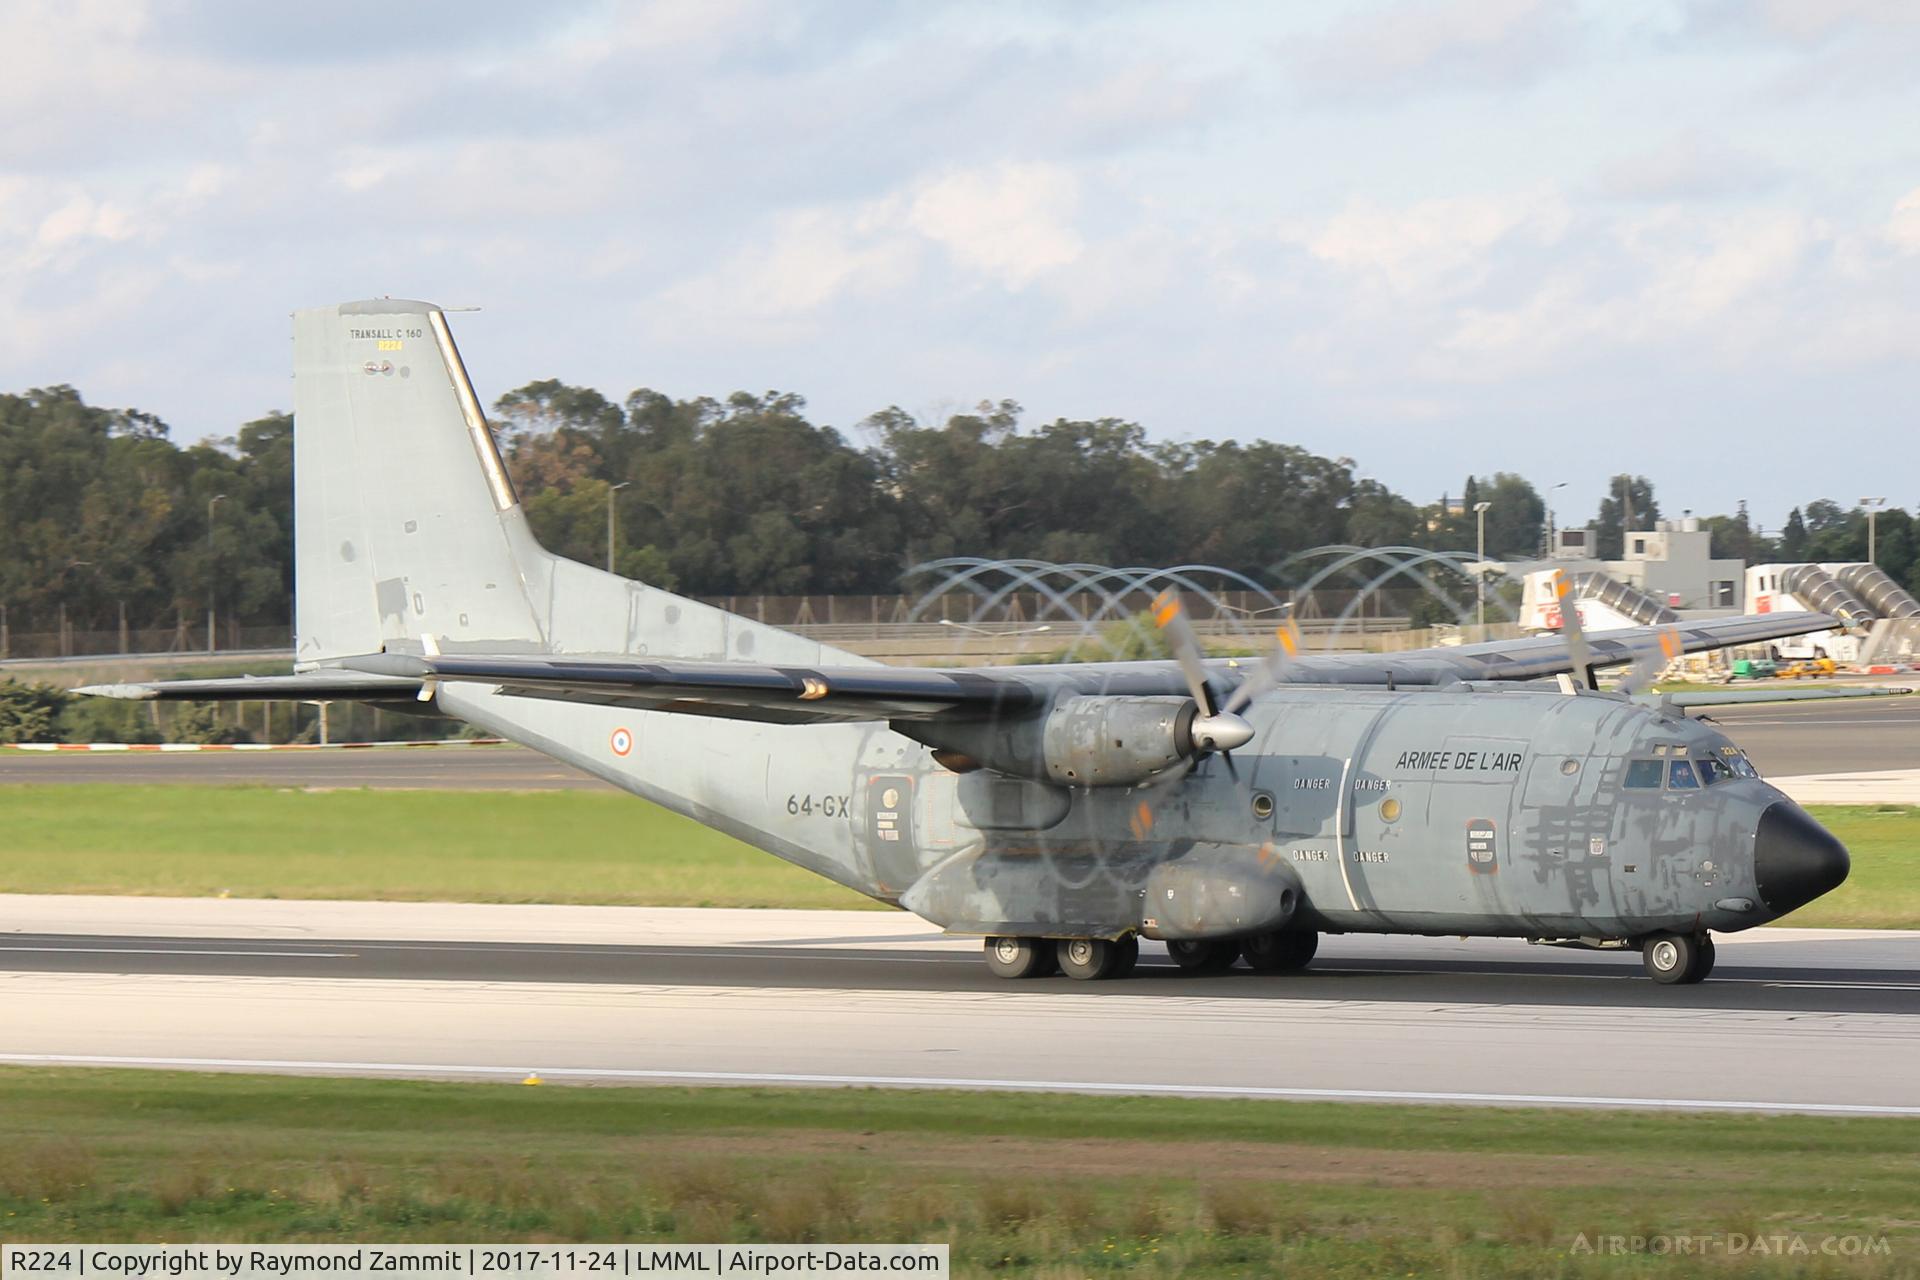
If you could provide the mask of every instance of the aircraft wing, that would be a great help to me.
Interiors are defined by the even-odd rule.
[[[1789,685],[1781,687],[1752,686],[1739,689],[1689,690],[1660,695],[1670,704],[1683,709],[1734,705],[1874,697],[1904,696],[1913,693],[1911,688],[1884,686],[1830,686],[1814,687]]]
[[[1045,701],[1045,688],[1001,671],[937,670],[920,668],[763,666],[725,662],[611,660],[462,655],[417,657],[389,654],[353,660],[356,668],[388,676],[411,678],[418,687],[448,680],[491,684],[503,694],[780,723],[926,719],[951,713],[988,715],[1021,712]]]
[[[439,681],[483,683],[517,696],[791,724],[1016,714],[1044,705],[1057,690],[1123,696],[1175,696],[1188,690],[1177,664],[1165,661],[959,669],[769,666],[725,662],[477,655],[414,655],[387,653],[349,659],[347,666],[284,676],[97,686],[76,691],[123,698],[262,700],[271,699],[384,701],[426,697]],[[1433,648],[1394,654],[1316,655],[1295,660],[1287,683],[1382,685],[1442,684],[1457,680],[1519,681],[1544,678],[1572,670],[1567,645],[1556,635],[1466,646]],[[1794,613],[1747,616],[1598,633],[1588,639],[1594,667],[1627,665],[1671,631],[1683,652],[1695,652],[1831,629],[1838,623],[1826,614]],[[1216,659],[1204,664],[1223,691],[1239,683],[1243,670]]]
[[[1471,645],[1431,648],[1395,654],[1319,655],[1298,659],[1289,678],[1295,682],[1430,684],[1452,679],[1506,681],[1539,679],[1572,672],[1573,664],[1566,641],[1556,634]],[[1796,612],[1731,617],[1588,633],[1592,667],[1606,668],[1630,664],[1671,635],[1683,653],[1692,653],[1757,643],[1841,627],[1840,621],[1824,613]]]
[[[421,679],[329,668],[285,676],[251,676],[83,686],[72,690],[77,694],[132,700],[249,701],[406,701],[416,699],[421,689]]]

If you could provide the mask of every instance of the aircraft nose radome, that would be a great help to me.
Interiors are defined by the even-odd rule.
[[[1771,911],[1783,915],[1834,889],[1847,878],[1851,862],[1845,846],[1794,803],[1778,801],[1763,812],[1758,823],[1754,859],[1758,895]]]

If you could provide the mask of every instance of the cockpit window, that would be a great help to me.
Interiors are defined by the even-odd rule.
[[[1632,760],[1628,765],[1623,784],[1625,788],[1648,789],[1657,789],[1661,788],[1664,770],[1662,761],[1653,759]]]
[[[1698,761],[1698,771],[1705,785],[1711,786],[1723,781],[1731,780],[1735,776],[1732,766],[1723,759],[1707,755]]]
[[[1700,785],[1693,761],[1682,759],[1669,761],[1668,783],[1669,789],[1679,790],[1688,789],[1698,789]]]
[[[1719,747],[1720,758],[1729,766],[1736,777],[1743,778],[1756,778],[1760,776],[1756,768],[1739,748],[1731,745]]]

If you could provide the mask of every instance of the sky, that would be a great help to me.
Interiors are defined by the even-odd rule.
[[[0,1],[0,391],[71,383],[93,403],[158,413],[181,441],[221,435],[289,401],[289,311],[381,294],[482,309],[453,322],[482,399],[546,376],[621,396],[643,385],[679,398],[781,389],[857,441],[861,418],[893,404],[933,421],[987,398],[1019,400],[1031,425],[1058,417],[1133,419],[1157,439],[1273,439],[1339,457],[1418,502],[1457,492],[1467,472],[1517,471],[1551,493],[1562,522],[1592,512],[1611,473],[1647,474],[1669,514],[1729,512],[1743,498],[1767,529],[1813,497],[1920,505],[1920,75],[1920,6],[1905,0],[1382,0],[1365,3],[877,3],[866,0],[673,0],[262,5],[241,0]]]

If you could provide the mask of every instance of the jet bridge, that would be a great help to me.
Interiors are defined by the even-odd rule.
[[[1785,567],[1779,575],[1780,589],[1799,602],[1797,607],[1827,613],[1853,626],[1865,627],[1876,615],[1869,605],[1825,567],[1817,564],[1799,564]]]
[[[1679,613],[1652,595],[1598,570],[1588,570],[1569,574],[1570,598],[1577,602],[1586,631],[1602,631],[1634,626],[1664,626],[1681,621]],[[1522,629],[1534,631],[1553,631],[1561,629],[1560,606],[1551,584],[1553,570],[1542,570],[1526,575],[1521,616]]]
[[[1876,565],[1868,563],[1855,563],[1822,566],[1832,573],[1838,582],[1852,592],[1879,618],[1891,620],[1920,619],[1920,602]]]

